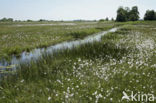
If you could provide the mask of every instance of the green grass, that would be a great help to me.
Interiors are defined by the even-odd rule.
[[[141,92],[148,94],[149,93],[153,93],[156,97],[156,84],[155,80],[156,76],[156,66],[155,62],[156,58],[156,44],[155,46],[156,38],[156,28],[152,25],[156,26],[156,22],[141,22],[136,24],[132,23],[125,23],[117,32],[108,34],[103,37],[101,42],[97,42],[86,44],[76,47],[71,50],[58,51],[53,58],[51,55],[45,55],[35,63],[32,62],[31,65],[25,64],[21,64],[17,71],[16,75],[11,75],[4,78],[1,83],[0,90],[0,103],[40,103],[63,103],[61,102],[70,103],[122,103],[128,103],[125,100],[121,101],[122,96],[123,96],[122,92],[124,91],[130,94],[130,90],[136,93]],[[143,26],[146,24],[148,26]]]

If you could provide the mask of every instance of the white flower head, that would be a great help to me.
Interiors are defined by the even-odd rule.
[[[50,95],[48,98],[48,101],[52,100],[51,99]]]

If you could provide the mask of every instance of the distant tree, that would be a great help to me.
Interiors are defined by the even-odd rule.
[[[64,22],[64,20],[60,20],[60,22]],[[81,23],[83,20],[80,20]]]
[[[0,21],[5,22],[11,22],[15,21],[11,18],[4,18],[0,20]]]
[[[111,21],[114,21],[114,18],[112,18]]]
[[[34,20],[29,20],[28,18],[27,22],[32,22]]]
[[[12,18],[8,18],[8,22],[13,22],[14,20]]]
[[[7,18],[2,18],[0,21],[3,21],[1,22],[7,21]]]
[[[42,22],[47,20],[41,19],[40,18],[39,22]]]
[[[129,21],[129,19],[130,11],[131,11],[129,7],[126,7],[124,8],[125,12],[127,21]]]
[[[123,7],[119,7],[117,11],[117,14],[116,21],[123,22],[127,21],[127,12]]]
[[[105,20],[104,19],[100,19],[99,22],[104,22]]]
[[[129,7],[124,7],[126,8],[120,7],[118,8],[117,12],[117,16],[116,21],[124,22],[127,21],[135,21],[139,20],[139,14],[138,7],[137,6],[133,6],[131,10],[130,11]]]
[[[156,20],[156,14],[154,10],[147,10],[144,16],[144,20]]]
[[[108,21],[109,21],[109,18],[107,16],[105,20]]]
[[[139,7],[136,6],[132,7],[133,8],[129,11],[128,15],[129,13],[129,15],[128,19],[129,17],[129,21],[135,21],[139,20],[139,13],[138,8]]]

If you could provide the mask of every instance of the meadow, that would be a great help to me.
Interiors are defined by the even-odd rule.
[[[24,48],[30,49],[38,47],[43,47],[67,40],[81,39],[86,36],[94,33],[107,30],[113,27],[119,26],[119,28],[116,32],[107,34],[103,36],[101,42],[97,42],[81,45],[70,50],[68,49],[60,51],[53,56],[44,54],[37,62],[31,62],[31,64],[21,64],[14,75],[9,75],[3,78],[0,84],[0,103],[127,103],[127,100],[122,100],[123,92],[124,91],[130,95],[131,91],[138,93],[150,93],[156,95],[156,35],[156,22],[142,21],[137,22],[118,23],[114,22],[91,23],[77,23],[76,25],[56,26],[23,26],[17,27],[5,25],[1,25],[0,32],[2,40],[0,42],[2,46],[0,52],[1,55],[7,55],[17,53],[12,50],[9,52],[5,52],[10,50],[13,44],[13,48],[18,45],[18,48],[23,48],[19,52],[27,49]],[[2,41],[6,34],[7,41]],[[10,35],[12,38],[16,36],[16,39],[9,39]],[[52,39],[56,37],[60,38],[53,40]],[[21,32],[21,37],[17,32]],[[150,103],[150,101],[142,101],[146,102]],[[135,102],[129,101],[133,103]]]
[[[0,25],[0,58],[9,58],[10,55],[15,54],[13,55],[18,55],[22,52],[25,51],[29,51],[35,48],[47,47],[51,45],[65,41],[69,41],[77,39],[80,39],[88,35],[89,35],[105,30],[107,30],[113,27],[114,25],[114,23],[110,23],[106,22],[104,23],[92,22],[87,22],[83,23],[79,22],[72,23],[74,22],[15,22],[11,23],[7,22],[1,22]]]

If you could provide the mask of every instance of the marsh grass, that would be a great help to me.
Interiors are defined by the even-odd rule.
[[[46,47],[65,41],[73,40],[77,39],[81,39],[85,37],[86,36],[99,32],[103,30],[107,30],[115,26],[115,24],[116,23],[112,22],[109,24],[109,26],[107,22],[103,23],[91,22],[82,23],[76,22],[75,25],[58,25],[61,23],[57,22],[51,22],[56,25],[49,26],[47,25],[42,25],[36,26],[35,24],[34,26],[35,22],[30,23],[24,22],[26,23],[20,22],[14,23],[0,23],[0,46],[1,44],[0,53],[0,58],[6,58],[13,54],[18,56],[18,55],[24,51],[29,51],[35,48],[39,48]],[[43,24],[50,24],[50,22],[44,23],[43,21]],[[25,26],[16,26],[18,25],[27,25]],[[39,23],[37,22],[36,22],[37,25]],[[102,29],[97,29],[97,28],[101,28]]]

